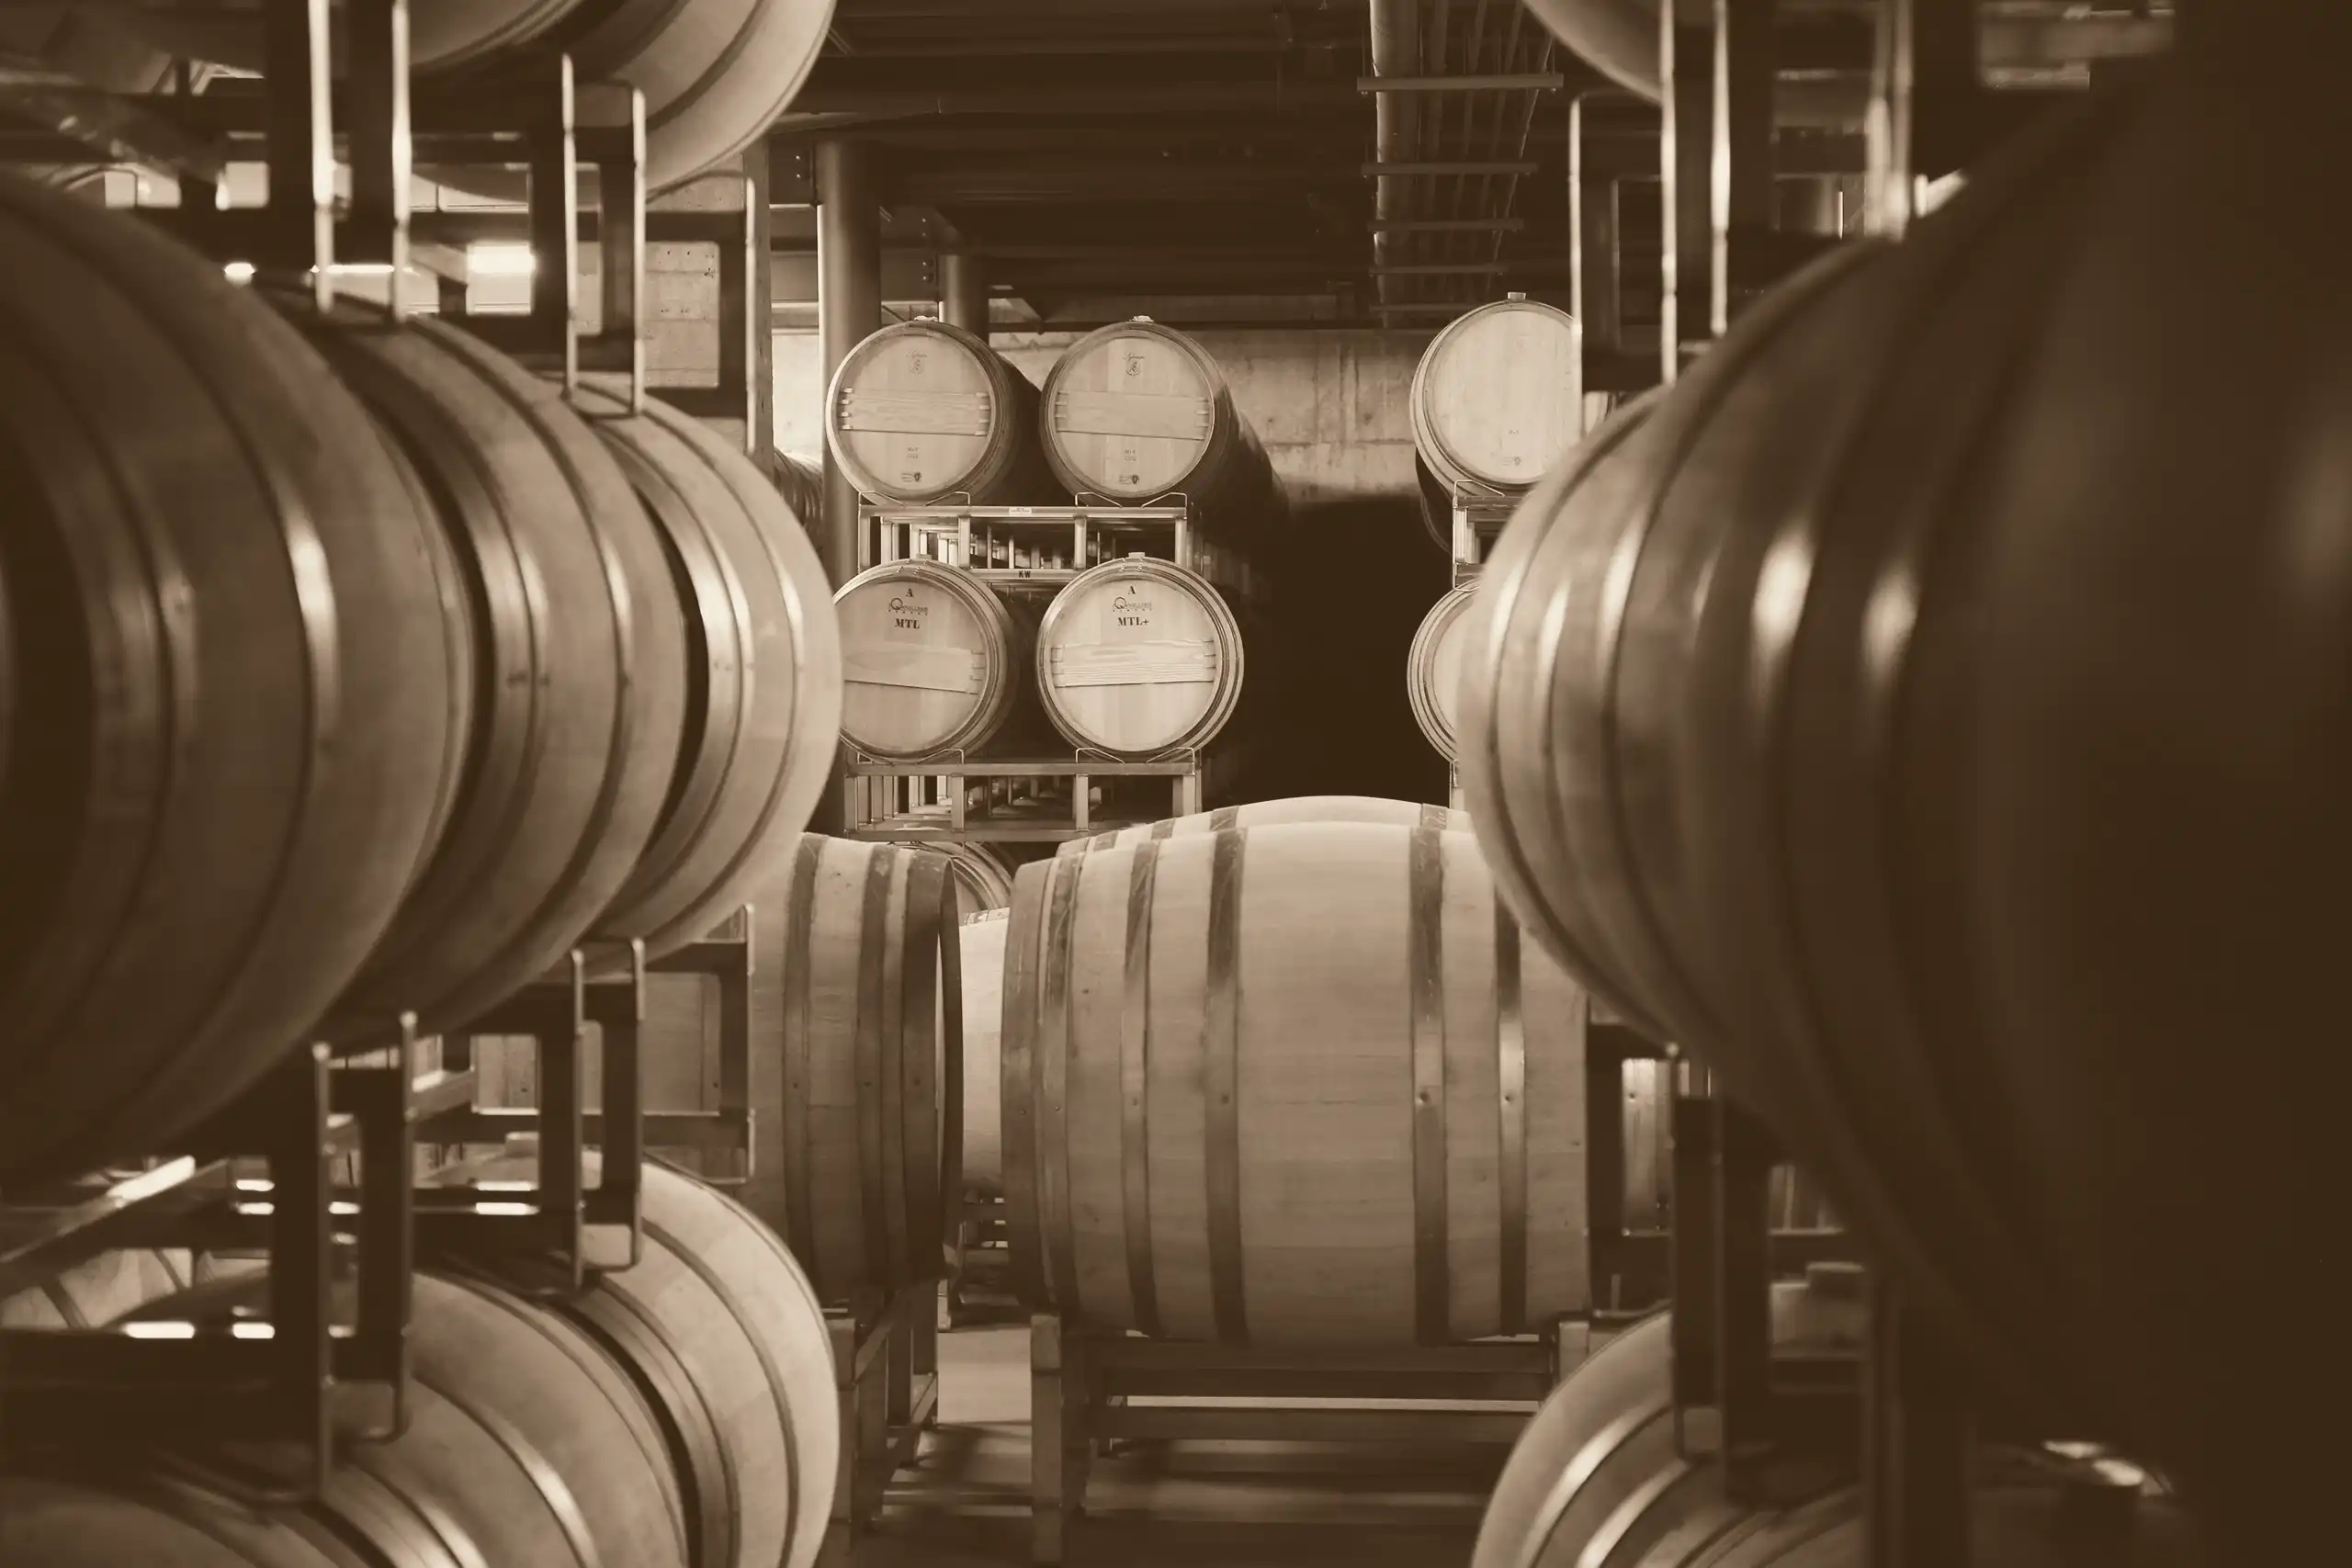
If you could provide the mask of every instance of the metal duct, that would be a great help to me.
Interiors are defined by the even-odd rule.
[[[1526,8],[1566,47],[1620,86],[1655,103],[1661,98],[1659,0],[1523,0]]]
[[[1415,75],[1420,69],[1419,0],[1370,0],[1371,71],[1375,77]],[[1417,145],[1418,107],[1411,94],[1383,93],[1374,96],[1376,160],[1383,164],[1412,161]],[[1383,175],[1375,180],[1375,216],[1383,220],[1404,217],[1410,199],[1401,178]],[[1376,231],[1373,239],[1375,264],[1392,263],[1401,236]],[[1382,276],[1374,278],[1377,299],[1388,303],[1396,279]]]

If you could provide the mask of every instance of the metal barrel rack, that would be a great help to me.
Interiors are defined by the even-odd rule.
[[[126,1248],[263,1256],[268,1270],[254,1315],[93,1327],[0,1328],[0,1459],[97,1444],[119,1455],[127,1439],[159,1450],[232,1438],[284,1444],[291,1456],[271,1495],[299,1498],[326,1485],[339,1445],[404,1428],[413,1269],[431,1254],[535,1260],[576,1288],[594,1269],[628,1268],[639,1248],[639,1161],[649,1141],[748,1162],[748,924],[667,957],[659,968],[718,975],[734,1040],[721,1107],[704,1115],[645,1117],[638,1101],[648,966],[640,943],[577,950],[556,971],[457,1032],[519,1035],[534,1042],[538,1105],[526,1112],[484,1112],[463,1050],[442,1061],[409,1016],[370,1021],[379,1048],[334,1061],[325,1045],[291,1043],[282,1066],[239,1102],[135,1169],[0,1195],[0,1298],[39,1288],[99,1254]],[[351,263],[390,278],[378,304],[397,316],[413,265],[433,274],[447,313],[492,344],[573,389],[590,374],[623,381],[629,408],[643,406],[644,108],[636,89],[577,83],[569,58],[550,55],[534,68],[542,88],[464,104],[409,94],[401,0],[352,0],[343,10],[349,73],[330,80],[329,6],[321,0],[280,0],[265,10],[269,70],[262,80],[217,80],[201,95],[184,71],[175,92],[141,97],[77,93],[11,99],[54,127],[0,138],[0,158],[39,163],[90,154],[148,164],[179,179],[181,207],[139,213],[217,260],[300,286],[322,310],[352,288]],[[553,265],[537,269],[525,312],[464,316],[465,256],[432,237],[435,215],[410,216],[409,169],[421,164],[521,166],[531,175],[525,232]],[[419,1145],[535,1134],[536,1180],[494,1188],[419,1179]],[[597,174],[603,305],[600,330],[583,332],[578,303],[583,164]],[[270,197],[263,207],[230,209],[222,196],[232,153],[266,159]],[[582,1088],[594,1023],[605,1103],[590,1112]],[[349,197],[334,197],[339,125]],[[593,1185],[583,1157],[593,1145],[605,1156]]]

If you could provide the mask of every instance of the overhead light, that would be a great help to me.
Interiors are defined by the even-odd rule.
[[[530,276],[536,273],[536,258],[528,244],[506,243],[480,243],[469,246],[467,253],[468,271],[472,278]]]
[[[252,263],[244,261],[232,261],[224,265],[223,271],[228,280],[236,284],[247,284],[254,278],[255,269]]]

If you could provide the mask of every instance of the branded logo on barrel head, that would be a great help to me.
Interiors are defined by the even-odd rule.
[[[902,629],[922,629],[922,622],[928,614],[928,606],[914,599],[895,595],[888,602],[894,626]]]
[[[1143,596],[1142,585],[1137,584],[1114,597],[1113,606],[1117,625],[1125,626],[1142,626],[1149,624],[1149,616],[1153,607],[1151,601]]]

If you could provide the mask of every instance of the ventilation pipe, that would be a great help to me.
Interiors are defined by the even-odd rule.
[[[1417,75],[1420,67],[1419,0],[1370,0],[1371,71],[1375,78]],[[1386,164],[1412,161],[1417,144],[1417,105],[1413,94],[1374,93],[1376,161]],[[1402,177],[1380,175],[1375,181],[1375,217],[1383,220],[1408,217],[1408,196]],[[1375,230],[1373,251],[1376,264],[1391,264],[1399,236]],[[1396,279],[1384,276],[1375,278],[1376,299],[1387,304]]]

